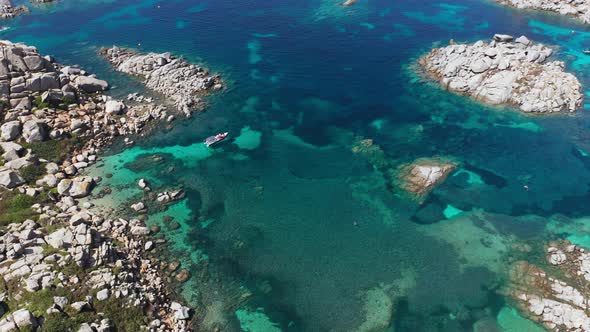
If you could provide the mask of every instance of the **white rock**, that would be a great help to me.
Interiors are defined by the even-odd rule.
[[[32,313],[26,309],[21,309],[12,313],[12,318],[14,322],[18,327],[20,329],[21,329],[28,326],[36,326],[36,320]]]
[[[0,126],[0,139],[4,140],[5,141],[11,141],[15,139],[20,135],[21,131],[21,123],[18,121],[10,121],[5,123]]]
[[[108,300],[110,293],[109,289],[103,289],[98,292],[97,292],[96,296],[97,300],[102,301]]]
[[[108,100],[105,104],[105,112],[112,115],[118,115],[122,113],[125,109],[126,107],[121,101],[113,100]]]
[[[22,131],[22,135],[26,142],[44,141],[47,138],[48,134],[44,123],[39,121],[33,120],[29,120],[24,123]]]
[[[0,171],[0,185],[1,185],[7,188],[14,188],[25,183],[25,180],[21,177],[19,173],[13,170],[3,170],[5,171]]]
[[[138,212],[144,210],[145,208],[145,206],[143,202],[137,202],[139,203],[132,204],[131,207],[134,210]]]
[[[171,310],[173,310],[175,319],[180,320],[186,320],[190,318],[190,308],[181,305],[180,303],[176,302],[172,302],[170,306]]]

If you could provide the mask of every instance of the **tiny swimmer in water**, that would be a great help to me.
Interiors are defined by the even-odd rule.
[[[358,221],[354,220],[353,222],[353,226],[358,227],[359,227],[359,225]]]
[[[529,186],[528,185],[524,185],[523,188],[526,192],[527,191],[529,190]]]

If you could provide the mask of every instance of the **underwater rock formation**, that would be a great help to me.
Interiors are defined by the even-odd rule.
[[[381,331],[387,329],[390,325],[393,318],[394,308],[394,303],[389,293],[390,291],[389,287],[377,287],[367,291],[364,297],[364,303],[365,321],[354,331],[358,332]]]
[[[359,154],[366,158],[373,167],[383,173],[386,180],[393,187],[399,187],[411,193],[421,197],[426,196],[432,189],[445,180],[448,175],[456,168],[457,164],[449,159],[435,158],[421,158],[416,160],[410,164],[405,164],[397,167],[395,161],[387,156],[384,151],[379,145],[375,144],[373,140],[362,137],[355,137],[351,151],[355,154]]]
[[[356,137],[351,150],[354,154],[359,154],[363,156],[368,159],[371,164],[378,169],[386,168],[389,166],[389,162],[386,157],[385,152],[371,139],[360,137]]]
[[[548,265],[542,268],[524,261],[515,262],[510,272],[510,284],[507,289],[507,293],[517,301],[521,309],[532,319],[542,324],[550,330],[559,331],[590,331],[590,309],[589,305],[590,291],[589,287],[590,275],[590,254],[586,250],[567,241],[561,241],[556,243],[550,243],[546,250],[546,258]]]
[[[427,74],[449,90],[472,97],[490,105],[510,104],[517,107],[524,112],[573,112],[582,105],[581,84],[573,74],[564,72],[565,64],[560,61],[545,61],[553,54],[552,49],[541,44],[534,44],[524,36],[515,39],[511,36],[496,34],[491,42],[478,41],[472,44],[454,44],[441,48],[434,49],[418,61]]]

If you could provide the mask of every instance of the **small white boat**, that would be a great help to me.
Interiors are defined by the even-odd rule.
[[[211,136],[205,139],[204,144],[208,147],[219,142],[223,140],[228,136],[228,132],[224,132],[226,133],[218,133],[217,135]]]

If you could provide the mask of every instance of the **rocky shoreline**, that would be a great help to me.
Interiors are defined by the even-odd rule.
[[[190,331],[191,309],[175,301],[166,274],[170,275],[180,282],[186,281],[191,275],[175,263],[158,262],[151,252],[165,249],[165,239],[151,238],[159,229],[146,227],[141,218],[120,218],[108,207],[95,208],[90,199],[82,203],[78,200],[92,195],[93,190],[100,186],[101,178],[84,175],[84,169],[100,159],[99,154],[115,140],[124,138],[125,144],[134,144],[131,136],[144,132],[151,121],[173,121],[176,112],[139,95],[131,95],[126,103],[103,94],[109,84],[75,66],[63,66],[49,56],[41,56],[34,47],[1,40],[0,75],[0,147],[3,152],[0,162],[0,208],[3,215],[0,224],[0,289],[0,331],[34,330],[41,326],[47,330],[108,331],[117,330]],[[153,204],[165,208],[166,204],[183,197],[182,189],[155,193]],[[192,65],[181,65],[159,77],[162,82],[177,76],[179,71],[195,69]],[[201,70],[197,81],[221,84],[219,77],[211,78]],[[131,206],[133,213],[141,214],[147,209],[144,202]],[[185,113],[192,104],[173,98]],[[137,184],[145,191],[150,190],[145,180]],[[209,86],[201,86],[199,91],[204,95]]]
[[[524,36],[515,39],[511,36],[496,34],[490,42],[478,41],[472,44],[457,44],[453,42],[448,46],[431,50],[428,54],[420,58],[418,62],[427,75],[438,82],[443,87],[457,93],[469,96],[484,103],[492,105],[510,104],[524,112],[546,113],[551,112],[573,112],[581,106],[583,97],[579,80],[573,74],[565,72],[565,64],[560,61],[547,61],[553,53],[552,49],[541,44],[535,44]]]
[[[500,4],[505,5],[520,9],[527,9],[540,10],[552,12],[562,15],[573,17],[586,24],[590,23],[590,3],[585,1],[573,0],[560,1],[546,0],[494,0]]]

